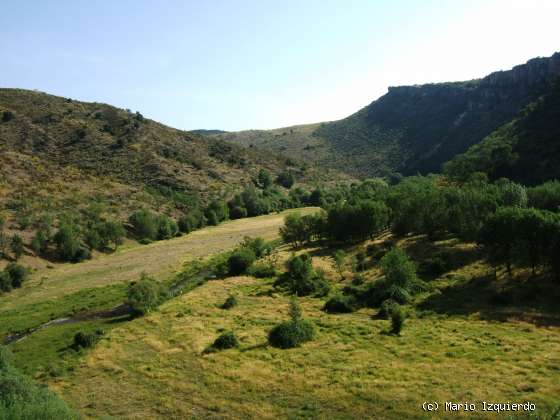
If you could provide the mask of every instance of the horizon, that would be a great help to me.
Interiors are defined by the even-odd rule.
[[[101,7],[84,2],[60,1],[54,6],[31,1],[5,6],[0,21],[5,33],[0,42],[0,52],[6,60],[0,86],[35,90],[87,102],[99,102],[139,111],[148,118],[182,130],[216,130],[233,131],[274,129],[343,119],[387,93],[387,87],[478,79],[496,71],[508,70],[533,58],[550,56],[559,49],[555,42],[560,36],[560,28],[553,24],[560,5],[553,1],[530,2],[478,1],[453,6],[440,2],[401,1],[397,3],[375,3],[354,0],[351,5],[334,2],[291,2],[280,7],[271,3],[237,2],[233,5],[222,2],[203,5],[192,2],[169,1],[164,9],[151,2],[122,2]]]

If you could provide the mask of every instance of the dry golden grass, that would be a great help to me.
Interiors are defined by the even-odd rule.
[[[316,340],[294,350],[277,350],[266,346],[266,336],[271,327],[287,317],[288,296],[271,293],[270,282],[246,277],[237,277],[209,283],[162,306],[159,311],[115,329],[95,348],[69,376],[55,380],[51,384],[61,396],[87,417],[114,416],[121,418],[371,418],[430,418],[421,409],[422,401],[532,401],[542,410],[551,409],[560,394],[560,328],[537,328],[530,324],[487,322],[471,317],[434,317],[408,320],[401,337],[383,334],[388,328],[388,321],[370,319],[371,309],[345,315],[328,315],[321,311],[322,300],[301,298],[305,316],[313,320],[318,328]],[[203,355],[203,351],[223,330],[234,330],[241,342],[241,348]],[[231,293],[237,296],[239,305],[228,311],[217,308]]]

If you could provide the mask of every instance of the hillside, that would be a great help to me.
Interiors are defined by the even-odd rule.
[[[386,175],[397,172],[407,175],[419,173],[438,172],[442,164],[480,141],[500,126],[512,120],[521,109],[548,91],[553,80],[560,75],[560,52],[548,58],[536,58],[507,71],[495,72],[481,79],[463,82],[444,83],[408,86],[390,87],[388,93],[351,116],[339,121],[265,131],[249,131],[217,134],[212,137],[306,159],[324,166],[341,170],[356,176]]]
[[[152,240],[172,237],[177,234],[177,223],[183,217],[183,234],[207,224],[214,225],[229,218],[228,201],[245,190],[244,198],[231,203],[232,218],[258,215],[301,205],[302,188],[309,191],[320,183],[338,181],[349,177],[331,171],[319,170],[300,161],[283,157],[171,128],[145,118],[141,114],[98,103],[86,103],[33,91],[14,89],[0,89],[0,270],[9,261],[32,255],[50,261],[87,259],[91,250],[110,251],[106,239],[111,229],[119,234],[115,246],[124,237]],[[149,235],[139,236],[128,222],[131,215],[142,208],[153,212],[159,226]],[[70,230],[55,238],[63,225]],[[40,262],[27,259],[32,266]],[[296,184],[290,197],[290,188]]]
[[[465,180],[473,171],[488,173],[490,178],[495,179],[505,177],[527,184],[534,184],[551,179],[560,179],[560,83],[556,83],[550,92],[525,108],[517,118],[494,131],[479,143],[469,148],[467,152],[457,156],[444,166],[446,173],[455,178]]]

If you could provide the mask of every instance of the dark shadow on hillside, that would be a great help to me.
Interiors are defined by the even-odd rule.
[[[462,315],[479,314],[480,318],[486,320],[500,321],[521,320],[541,326],[560,326],[560,308],[557,303],[560,298],[560,291],[557,283],[548,277],[540,276],[523,278],[519,277],[510,279],[505,276],[496,281],[492,272],[488,274],[470,279],[458,280],[457,284],[441,289],[441,294],[435,294],[429,297],[418,305],[419,309],[447,315]]]

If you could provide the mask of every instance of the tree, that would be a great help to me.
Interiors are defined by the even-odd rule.
[[[253,263],[256,259],[255,252],[251,249],[247,247],[241,247],[232,253],[232,254],[228,259],[229,275],[240,275],[245,273]]]
[[[341,281],[344,280],[344,276],[343,272],[345,263],[346,261],[346,254],[343,250],[339,249],[340,250],[335,251],[333,255],[333,260]]]
[[[212,200],[209,204],[205,211],[205,214],[210,224],[213,224],[210,222],[217,222],[214,224],[218,224],[223,221],[229,219],[229,211],[228,206],[226,202],[222,200]]]
[[[284,242],[290,244],[295,247],[302,245],[306,238],[304,223],[299,213],[294,213],[286,216],[284,220],[284,226],[280,228],[280,234]]]
[[[155,240],[157,237],[158,231],[158,227],[157,215],[146,209],[142,209],[135,212],[130,216],[129,221],[132,226],[134,234],[137,239],[146,239]]]
[[[387,295],[386,297],[401,303],[405,303],[409,301],[413,293],[421,289],[421,285],[416,275],[416,268],[413,262],[408,257],[404,251],[398,248],[393,248],[380,261],[382,271],[385,277],[384,286]]]
[[[57,247],[58,256],[62,259],[67,261],[78,262],[91,257],[88,249],[84,247],[82,243],[79,241],[77,229],[72,225],[65,223],[60,226],[60,227],[53,239]]]
[[[285,288],[289,292],[299,296],[305,296],[309,295],[320,296],[325,296],[330,289],[329,283],[325,281],[322,273],[318,272],[313,269],[311,256],[307,254],[293,255],[287,262],[287,272],[276,281],[275,285]]]
[[[276,180],[277,184],[284,187],[285,188],[289,189],[293,186],[295,182],[295,178],[294,174],[290,171],[282,171],[278,176]]]
[[[22,238],[18,235],[14,234],[11,239],[10,244],[11,249],[14,255],[16,262],[20,258],[24,251],[24,247]]]
[[[270,173],[264,169],[259,170],[258,178],[258,182],[261,187],[261,188],[265,189],[269,188],[272,184],[273,182]]]
[[[127,294],[127,303],[132,309],[136,313],[140,315],[145,315],[159,305],[163,299],[164,292],[161,286],[153,279],[142,273],[140,280],[131,284],[128,289]]]

